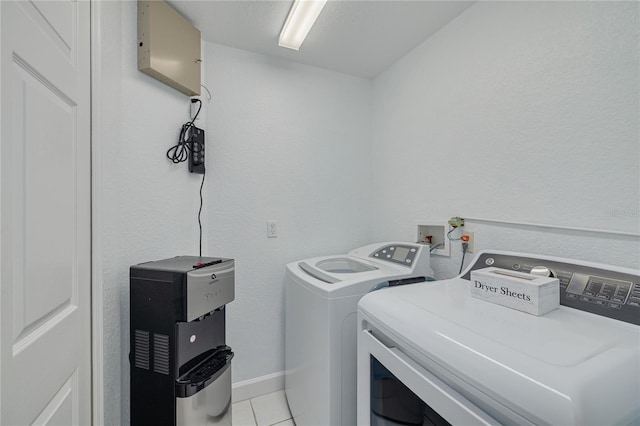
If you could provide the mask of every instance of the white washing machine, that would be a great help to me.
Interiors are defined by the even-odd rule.
[[[352,251],[347,255],[324,256],[287,264],[286,281],[285,389],[289,406],[296,424],[300,426],[319,425],[323,426],[354,425],[356,421],[356,394],[357,304],[360,298],[375,286],[392,281],[391,285],[421,281],[434,275],[430,267],[429,246],[409,243],[380,243],[366,246]]]

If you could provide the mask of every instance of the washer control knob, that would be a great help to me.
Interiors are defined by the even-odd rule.
[[[530,274],[546,277],[554,277],[555,275],[548,267],[544,266],[535,266],[531,269]]]

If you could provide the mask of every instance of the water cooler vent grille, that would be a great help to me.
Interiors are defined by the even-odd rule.
[[[135,346],[134,353],[135,363],[135,367],[149,370],[150,362],[150,333],[147,331],[139,330],[135,330]]]
[[[169,336],[160,334],[154,334],[154,370],[155,372],[167,375],[169,374]]]

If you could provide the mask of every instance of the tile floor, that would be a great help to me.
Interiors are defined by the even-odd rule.
[[[270,426],[274,425],[281,426],[295,426],[286,399],[284,391],[281,390],[276,392],[264,395],[248,400],[237,402],[232,405],[232,422],[233,426]]]

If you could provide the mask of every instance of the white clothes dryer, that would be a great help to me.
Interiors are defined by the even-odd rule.
[[[434,275],[430,265],[429,246],[409,243],[378,243],[352,250],[349,254],[318,257],[287,264],[286,272],[285,361],[285,392],[295,424],[303,426],[319,425],[323,426],[354,425],[356,421],[356,395],[357,303],[362,296],[377,286],[392,285],[424,281]]]
[[[433,283],[385,289],[367,295],[360,300],[358,310],[358,425],[580,425],[640,425],[640,271],[621,267],[540,255],[487,250],[479,252],[469,268],[458,277]],[[558,278],[560,308],[541,316],[536,316],[473,297],[470,272],[487,266]]]

